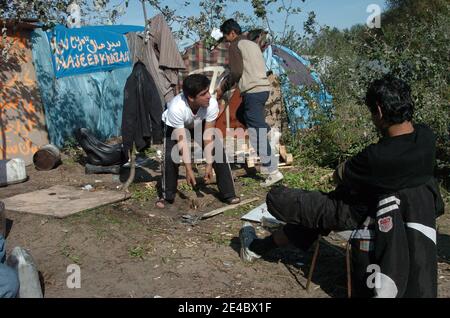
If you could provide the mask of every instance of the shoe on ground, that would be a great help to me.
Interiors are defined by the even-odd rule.
[[[269,174],[268,175],[264,182],[260,183],[260,186],[263,187],[267,187],[271,186],[280,181],[284,178],[283,174],[278,170],[275,171]]]
[[[241,201],[239,197],[233,197],[226,199],[225,202],[230,205],[234,205],[240,203]]]
[[[252,262],[261,257],[261,256],[255,253],[249,249],[250,244],[254,241],[253,240],[257,238],[257,236],[255,230],[252,225],[248,222],[245,222],[239,233],[239,237],[241,245],[240,252],[240,257],[242,261],[251,263]]]
[[[270,174],[269,170],[269,167],[267,167],[261,166],[260,169],[260,173],[263,175],[268,175]]]

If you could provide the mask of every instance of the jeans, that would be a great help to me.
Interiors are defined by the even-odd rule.
[[[268,135],[270,128],[265,121],[265,103],[267,102],[269,95],[269,91],[265,92],[253,93],[246,93],[242,94],[243,104],[240,108],[243,108],[241,116],[242,116],[246,126],[247,126],[251,145],[257,152],[260,158],[262,166],[268,168],[269,173],[278,170],[278,163],[275,157],[272,153]]]
[[[10,267],[5,264],[6,255],[5,244],[5,239],[0,234],[0,298],[13,298],[17,296],[19,289],[19,284],[18,275],[16,271]]]

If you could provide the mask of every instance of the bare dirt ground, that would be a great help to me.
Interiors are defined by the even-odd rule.
[[[182,214],[198,215],[224,205],[214,196],[215,186],[208,186],[212,190],[205,197],[196,199],[197,210],[193,209],[195,194],[182,184],[180,187],[185,196],[177,197],[175,204],[161,211],[153,207],[156,196],[155,181],[146,180],[132,185],[133,197],[126,201],[85,212],[63,219],[7,211],[9,233],[7,239],[8,252],[17,244],[31,251],[40,271],[46,297],[196,297],[267,298],[346,297],[346,281],[344,247],[346,243],[333,234],[321,244],[319,260],[313,276],[313,282],[309,293],[304,291],[313,251],[306,253],[293,249],[277,250],[267,258],[249,265],[240,262],[238,233],[242,222],[239,217],[264,201],[266,192],[259,187],[257,179],[247,177],[243,169],[234,170],[236,177],[236,186],[243,199],[259,196],[259,200],[253,203],[200,222],[194,225],[183,223]],[[53,186],[57,184],[79,186],[90,184],[96,189],[116,189],[120,182],[111,175],[85,175],[83,166],[66,157],[61,166],[51,171],[43,172],[36,171],[33,166],[26,167],[30,179],[24,183],[0,188],[0,199]],[[447,206],[447,213],[439,219],[439,297],[450,297],[450,219]],[[71,264],[78,264],[81,269],[81,289],[70,289],[66,287],[67,267]],[[259,235],[268,235],[266,231],[258,227]]]

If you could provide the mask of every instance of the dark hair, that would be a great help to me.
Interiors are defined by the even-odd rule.
[[[255,41],[259,36],[260,38],[261,34],[265,31],[262,29],[253,29],[255,30],[251,30],[248,32],[248,36],[247,36],[250,41]]]
[[[201,74],[192,74],[185,78],[183,82],[182,88],[184,93],[186,97],[190,97],[194,98],[202,91],[208,88],[210,84],[210,80],[205,75]]]
[[[242,32],[240,25],[233,19],[228,19],[221,25],[220,30],[224,35],[228,35],[230,32],[234,30],[237,35],[240,35]]]
[[[384,121],[389,124],[397,124],[406,121],[411,121],[414,113],[414,104],[411,97],[411,89],[407,83],[389,74],[382,78],[374,81],[369,86],[365,98],[365,102],[372,114],[377,114],[377,106],[380,106],[382,112]]]

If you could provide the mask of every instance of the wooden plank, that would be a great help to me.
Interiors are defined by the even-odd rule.
[[[280,145],[279,148],[279,153],[281,158],[285,163],[286,161],[286,155],[287,157],[286,147],[284,145]]]
[[[293,155],[289,153],[286,155],[285,163],[286,161],[286,164],[291,165],[293,162]]]
[[[259,200],[259,197],[253,197],[255,198],[245,200],[237,204],[231,205],[226,206],[209,212],[205,213],[201,216],[201,219],[206,219],[215,216],[224,212],[228,210],[231,210],[243,205],[245,205],[255,201]]]
[[[246,160],[246,166],[249,168],[253,168],[255,167],[256,159],[256,158],[251,157],[247,157]]]
[[[2,200],[5,204],[6,209],[10,211],[21,212],[44,215],[53,216],[57,218],[62,218],[83,211],[122,201],[128,199],[131,195],[121,191],[99,190],[89,191],[83,190],[79,187],[57,185],[50,188],[19,195]]]

